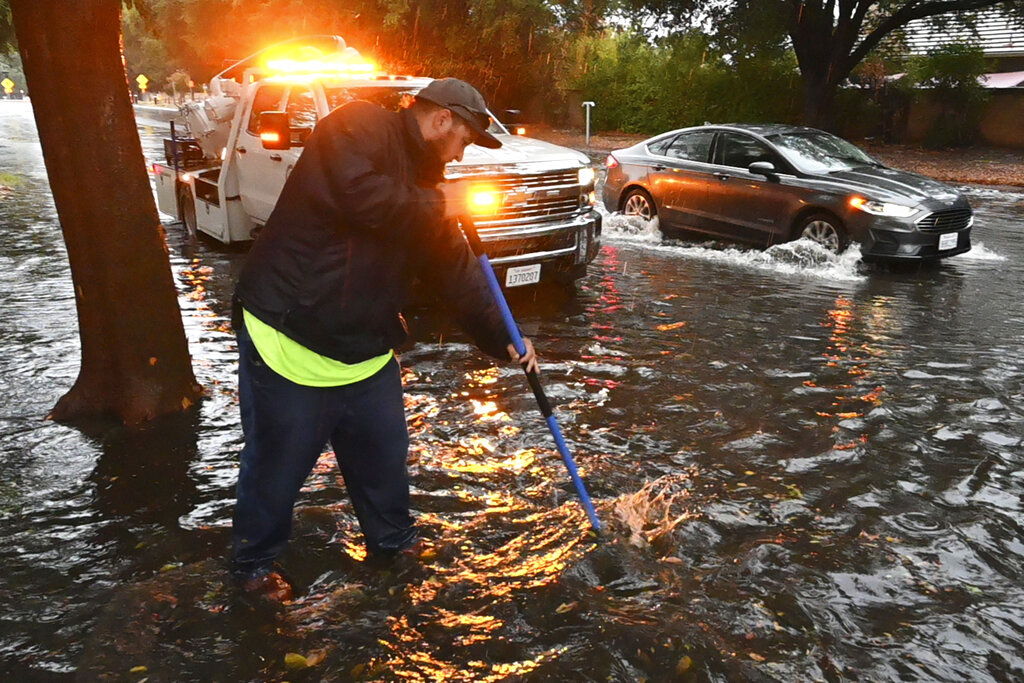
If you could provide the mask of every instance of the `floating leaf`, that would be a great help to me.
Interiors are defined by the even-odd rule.
[[[693,660],[688,656],[683,656],[677,663],[675,670],[677,675],[682,675],[686,673],[691,669],[693,664]]]
[[[128,673],[137,674],[146,673],[149,668],[143,665],[133,667]]]
[[[563,603],[558,606],[555,611],[559,614],[563,614],[573,610],[577,607],[578,603],[575,601],[570,603]]]
[[[287,670],[300,670],[310,667],[306,657],[298,653],[291,652],[284,655],[284,663]]]
[[[751,652],[749,655],[750,659],[759,662],[765,662],[766,658],[758,653]]]

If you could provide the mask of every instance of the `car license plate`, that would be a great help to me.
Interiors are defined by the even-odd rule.
[[[958,244],[958,233],[948,233],[939,235],[938,250],[944,250],[956,248]]]
[[[540,281],[541,267],[540,263],[527,266],[511,267],[506,271],[505,284],[506,287],[513,287],[536,283]]]

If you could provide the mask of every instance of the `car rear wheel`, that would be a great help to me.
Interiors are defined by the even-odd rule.
[[[833,216],[823,213],[816,213],[804,219],[796,230],[797,238],[806,238],[816,242],[831,252],[840,253],[850,244],[845,229],[840,221]]]
[[[198,233],[195,203],[189,187],[183,185],[179,190],[179,197],[178,201],[179,209],[179,216],[183,225],[186,235],[190,241],[197,238]]]
[[[647,192],[641,189],[633,189],[628,192],[623,202],[623,214],[630,216],[634,215],[642,218],[646,221],[653,220],[657,215],[657,210],[653,200]]]

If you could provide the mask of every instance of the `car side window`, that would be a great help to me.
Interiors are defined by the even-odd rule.
[[[722,165],[746,169],[752,163],[760,161],[769,161],[778,167],[779,163],[771,149],[763,143],[749,136],[737,133],[726,132],[721,134],[716,155],[717,162]]]
[[[695,131],[688,133],[684,133],[675,138],[666,150],[665,155],[674,158],[691,161],[707,163],[708,161],[714,135],[713,131]]]
[[[673,136],[668,136],[649,145],[648,148],[649,153],[659,155],[665,155],[667,149],[675,139]]]
[[[253,99],[253,103],[247,126],[247,131],[254,136],[259,136],[259,117],[262,112],[267,111],[280,111],[281,104],[285,91],[285,85],[265,85],[260,88]]]
[[[291,145],[302,145],[317,123],[318,117],[315,98],[311,88],[304,86],[291,88],[286,106],[288,115],[291,134]]]

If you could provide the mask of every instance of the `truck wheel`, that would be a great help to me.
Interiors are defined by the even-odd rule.
[[[657,210],[654,202],[650,195],[643,189],[636,188],[629,191],[623,201],[622,210],[625,215],[636,215],[646,221],[653,220],[657,215]]]
[[[196,239],[198,235],[197,221],[196,214],[195,203],[190,190],[187,186],[183,186],[179,191],[178,208],[179,206],[179,216],[184,228],[187,238],[191,241]]]
[[[840,253],[846,249],[849,244],[849,239],[845,229],[840,221],[832,215],[823,212],[813,214],[802,220],[796,231],[796,238],[809,238],[834,253]]]

